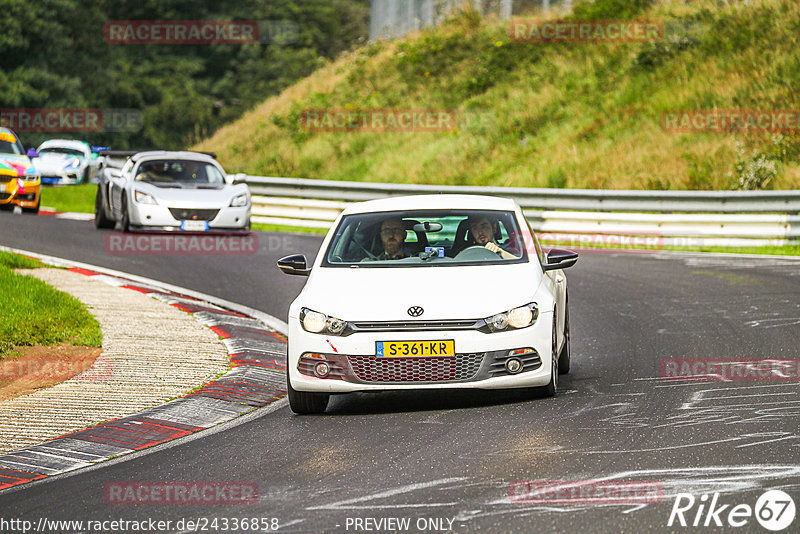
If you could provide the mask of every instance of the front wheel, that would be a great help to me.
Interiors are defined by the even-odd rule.
[[[290,407],[293,412],[300,415],[324,413],[328,403],[330,395],[325,393],[317,393],[297,391],[293,389],[289,376],[289,373],[287,369],[287,388]]]
[[[120,224],[122,232],[130,232],[130,222],[129,213],[127,205],[127,201],[123,195],[121,210],[121,222]]]
[[[34,208],[23,208],[24,213],[25,212],[34,214],[38,214],[40,207],[41,202],[41,198],[40,196]]]
[[[106,216],[102,203],[100,188],[98,188],[96,195],[94,211],[94,224],[97,229],[110,229],[114,227],[115,223],[114,221]]]
[[[564,342],[558,361],[559,374],[565,374],[569,373],[571,360],[570,339],[569,312],[568,301],[568,296],[565,303],[565,305]]]
[[[553,325],[551,355],[551,366],[550,381],[548,384],[537,389],[537,392],[544,397],[554,397],[556,394],[558,385],[559,365],[559,359],[556,352],[557,350],[557,317],[554,309],[553,320]]]

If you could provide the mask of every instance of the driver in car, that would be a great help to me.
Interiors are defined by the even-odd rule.
[[[502,259],[518,259],[519,257],[501,248],[497,243],[495,239],[495,234],[498,227],[498,221],[492,220],[485,216],[469,219],[470,232],[476,244],[483,247],[492,252],[499,254]]]
[[[380,260],[386,260],[401,259],[406,257],[403,250],[407,233],[403,222],[401,218],[392,218],[383,221],[380,230],[380,236],[384,252],[375,259]]]

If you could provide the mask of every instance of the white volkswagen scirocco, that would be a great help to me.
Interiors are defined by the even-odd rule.
[[[459,388],[495,389],[504,388],[537,388],[545,395],[556,395],[559,375],[570,371],[570,352],[567,283],[563,270],[577,263],[578,253],[554,248],[545,253],[515,200],[477,195],[422,195],[390,198],[352,204],[341,213],[326,236],[311,268],[302,254],[282,258],[277,264],[284,273],[308,276],[307,283],[288,311],[287,388],[291,409],[298,414],[324,413],[331,394],[393,390]]]

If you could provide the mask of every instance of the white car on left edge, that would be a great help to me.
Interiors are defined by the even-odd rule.
[[[536,388],[546,396],[556,395],[559,374],[568,372],[570,365],[569,314],[565,269],[577,261],[578,253],[554,248],[545,253],[517,203],[511,199],[466,195],[418,195],[350,204],[340,215],[325,238],[313,266],[308,267],[304,255],[287,256],[277,263],[284,273],[310,277],[288,312],[287,390],[291,409],[300,414],[324,412],[331,394],[393,390]]]
[[[100,228],[113,228],[118,222],[122,230],[203,232],[212,231],[250,231],[251,194],[246,183],[235,183],[235,176],[228,176],[212,155],[197,152],[167,151],[125,152],[107,151],[101,154],[109,158],[128,157],[121,169],[107,167],[101,175],[95,202],[95,227]]]
[[[93,147],[84,141],[57,139],[52,139],[44,142],[38,147],[32,160],[34,165],[41,174],[43,184],[73,184],[88,183],[96,179],[102,167],[102,159],[98,155],[98,151],[106,147]]]

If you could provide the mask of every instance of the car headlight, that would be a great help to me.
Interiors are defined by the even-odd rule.
[[[158,203],[152,195],[136,190],[135,193],[135,201],[142,204],[150,204],[154,205]]]
[[[244,193],[233,198],[230,204],[230,207],[242,207],[247,205],[248,199],[248,194]]]
[[[538,316],[538,305],[535,303],[530,303],[524,306],[518,307],[506,312],[496,314],[483,320],[489,327],[490,331],[494,332],[507,330],[509,328],[518,329],[528,327],[535,323]]]
[[[306,308],[302,308],[300,314],[300,322],[305,330],[312,333],[327,333],[333,335],[341,335],[347,327],[347,322],[334,317],[330,317],[324,314]]]
[[[80,165],[80,161],[76,158],[77,159],[74,159],[65,167],[70,168],[78,168]]]

